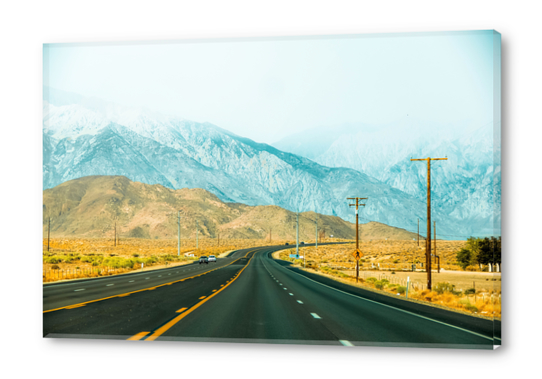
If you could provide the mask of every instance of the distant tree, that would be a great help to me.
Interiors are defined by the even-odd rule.
[[[473,254],[469,249],[465,248],[463,248],[456,254],[456,258],[461,268],[464,270],[471,264],[473,256]]]
[[[492,237],[490,238],[485,238],[481,240],[479,245],[480,247],[479,256],[477,260],[480,264],[501,264],[501,237],[498,238]]]

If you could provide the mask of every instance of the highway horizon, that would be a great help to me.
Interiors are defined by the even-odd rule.
[[[43,285],[43,336],[53,338],[97,338],[157,341],[195,341],[259,343],[317,344],[322,345],[453,348],[491,349],[500,344],[500,321],[472,316],[356,287],[293,267],[290,262],[272,259],[271,254],[276,251],[293,247],[281,245],[237,250],[215,263],[195,264],[107,277]]]

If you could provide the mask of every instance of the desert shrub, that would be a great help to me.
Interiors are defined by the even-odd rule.
[[[406,287],[403,286],[399,286],[397,289],[397,293],[402,294],[404,294],[406,291]]]
[[[139,254],[135,253],[133,253],[132,256],[136,258],[139,257]]]
[[[88,256],[85,256],[81,258],[81,262],[92,262],[92,258]]]
[[[447,282],[440,282],[435,285],[433,289],[436,292],[440,295],[441,295],[446,292],[448,292],[454,294],[458,294],[461,292],[455,291],[455,285],[451,284]]]
[[[464,292],[465,295],[474,294],[476,293],[476,290],[473,288],[468,288],[470,289],[466,289]]]
[[[373,277],[370,277],[365,280],[369,283],[374,283],[379,280],[376,279],[378,278]]]
[[[375,281],[374,284],[376,288],[381,290],[382,289],[384,288],[385,284],[381,281]]]
[[[61,268],[57,265],[55,264],[52,266],[51,267],[52,270],[57,270]]]
[[[62,260],[55,256],[50,257],[44,258],[44,263],[55,264],[62,262],[60,261]]]
[[[100,264],[100,262],[96,261],[92,261],[92,266],[99,266]]]
[[[469,303],[468,303],[464,305],[465,309],[472,312],[478,312],[478,308],[475,306]]]
[[[158,263],[158,258],[156,256],[152,255],[152,256],[145,259],[144,263],[147,265],[151,265],[157,263]]]
[[[379,280],[384,284],[386,285],[389,284],[389,280],[384,278],[384,279]]]
[[[73,258],[68,256],[63,256],[62,255],[61,260],[66,263],[71,263],[73,260]]]

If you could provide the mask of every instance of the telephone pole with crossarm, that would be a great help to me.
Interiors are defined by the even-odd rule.
[[[447,160],[448,158],[429,158],[415,159],[411,159],[411,161],[427,161],[427,226],[426,249],[426,260],[427,282],[427,289],[431,290],[432,286],[431,277],[431,160]]]
[[[359,278],[359,260],[362,255],[362,254],[359,249],[359,233],[358,214],[358,210],[359,206],[365,206],[365,204],[361,204],[360,205],[359,200],[365,200],[369,198],[365,197],[367,198],[354,197],[356,198],[347,198],[347,200],[354,200],[357,202],[354,204],[349,204],[349,206],[355,206],[356,208],[355,212],[356,214],[356,250],[353,254],[353,255],[356,260],[356,282],[358,282]]]

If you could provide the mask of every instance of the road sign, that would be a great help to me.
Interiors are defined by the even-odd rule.
[[[359,260],[363,255],[359,249],[357,249],[351,254],[354,256],[355,260]]]
[[[301,257],[299,255],[295,254],[290,254],[289,256],[290,258],[294,258],[298,259]]]

